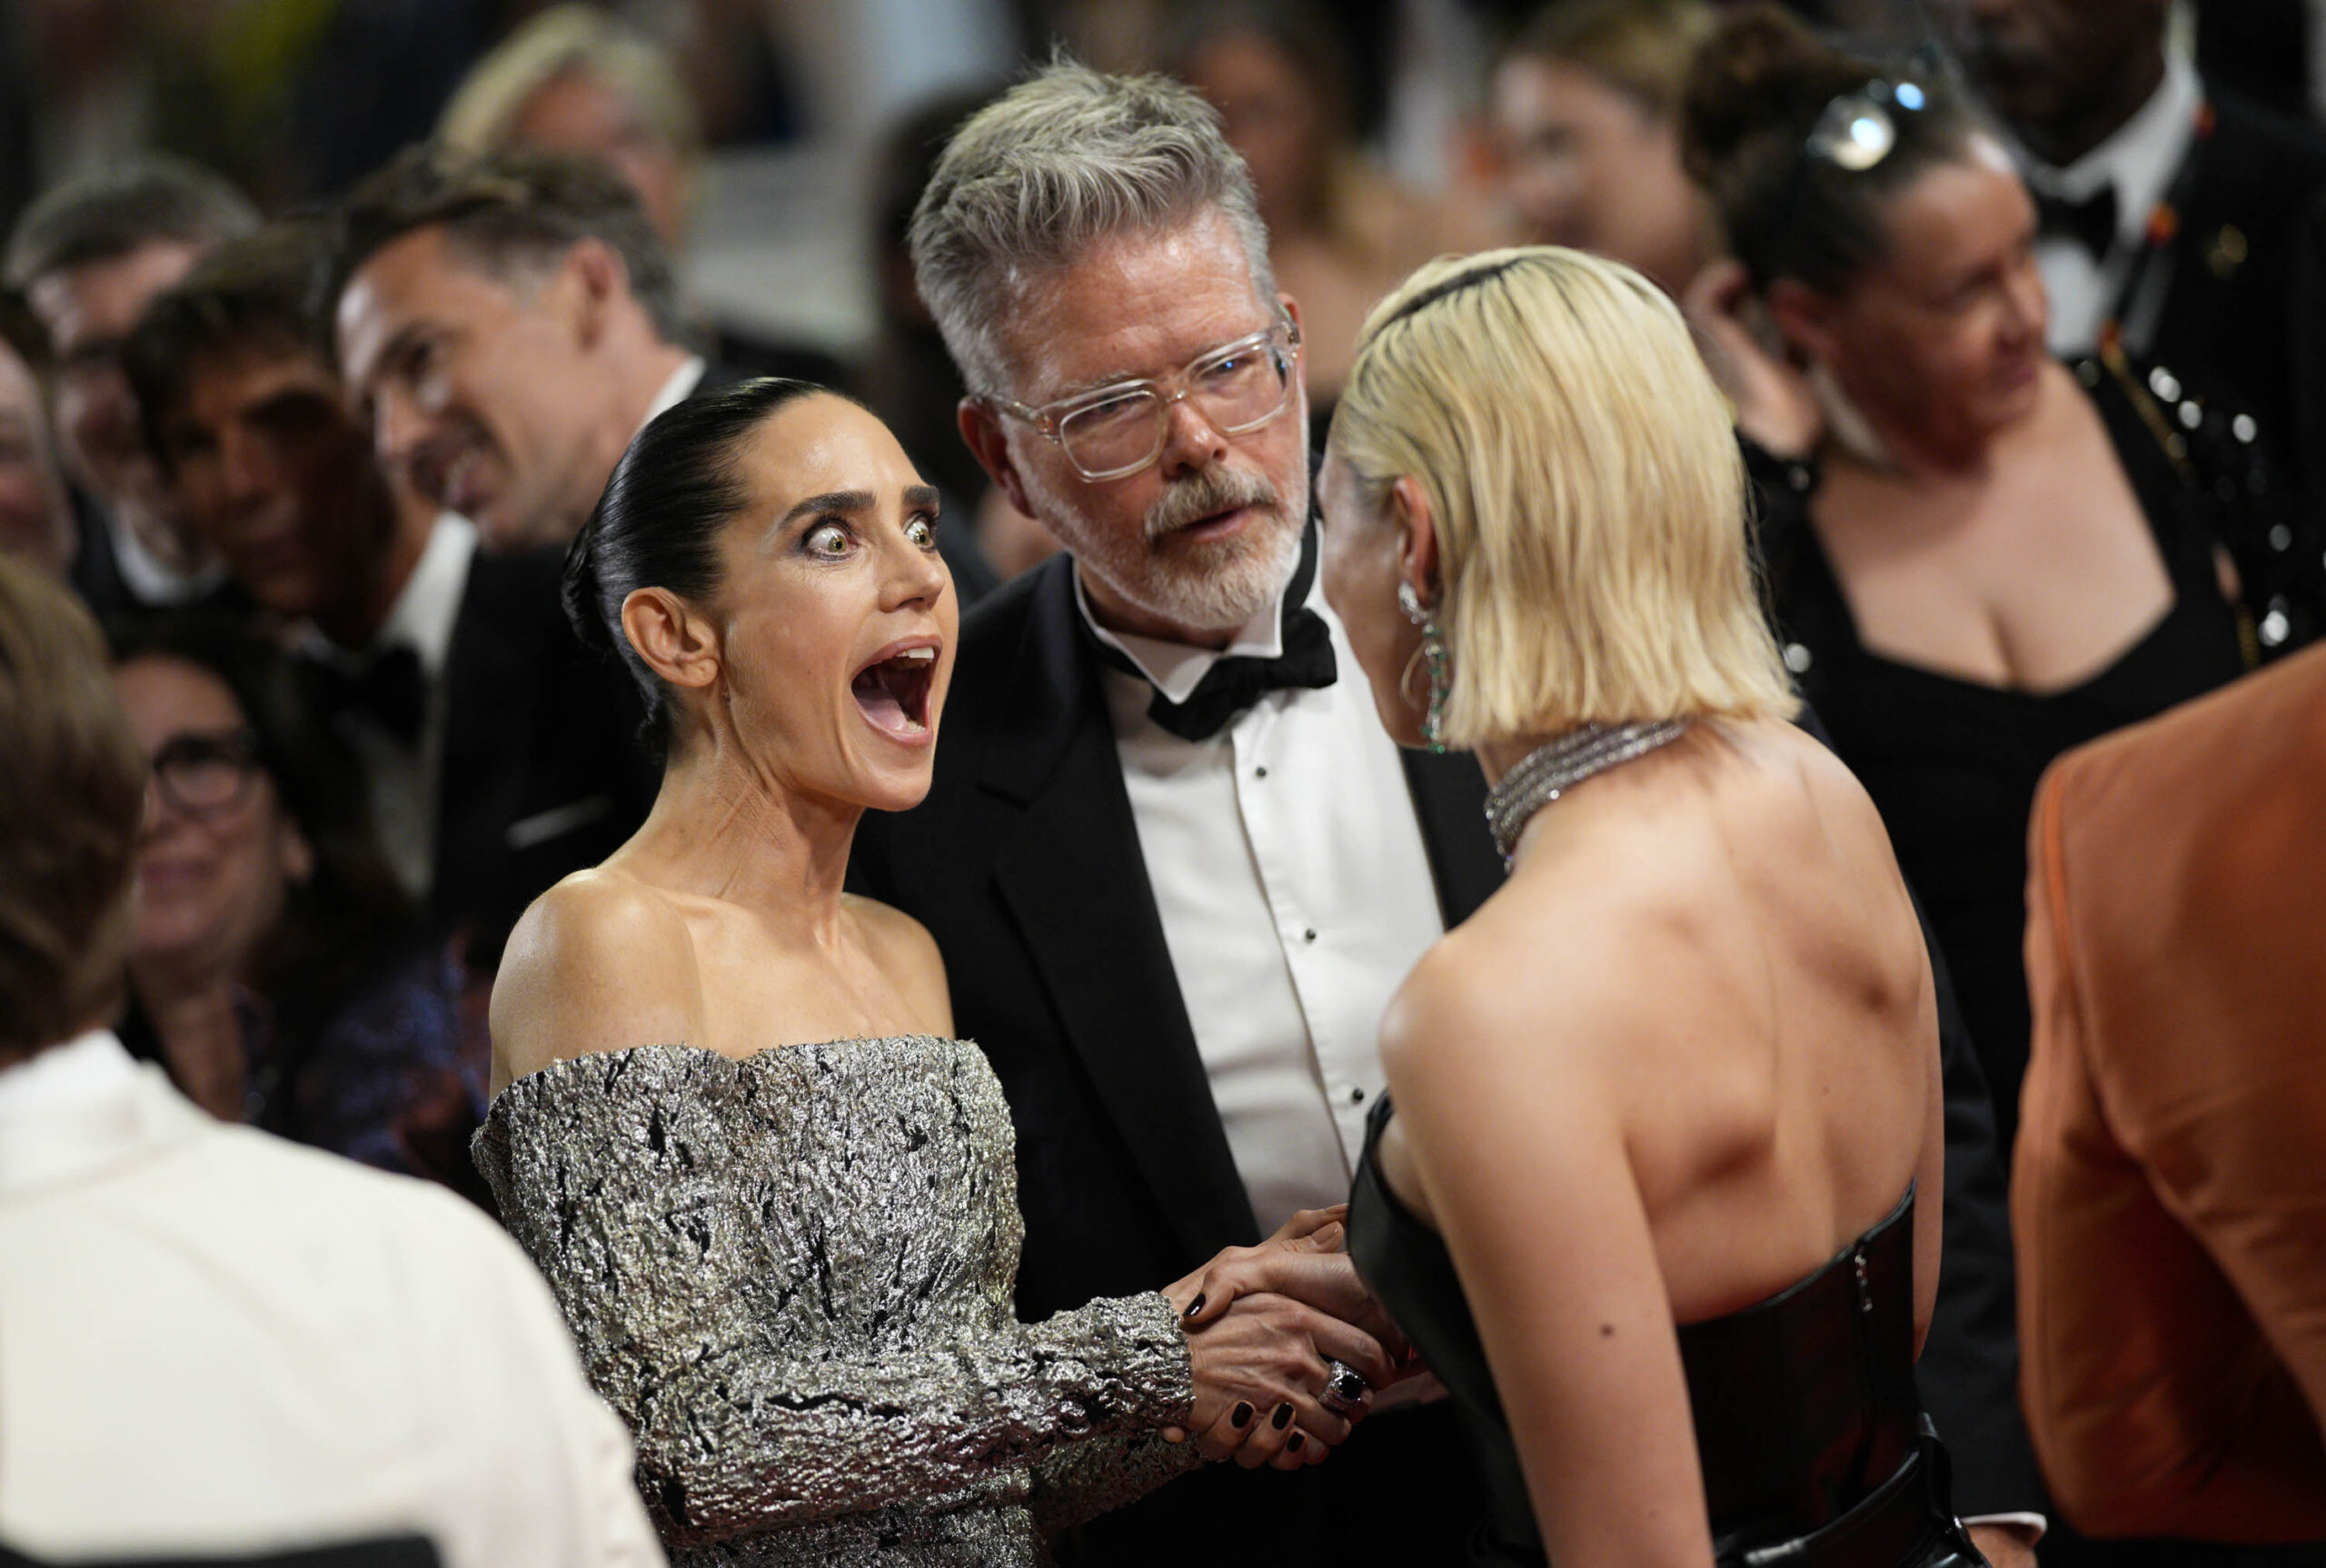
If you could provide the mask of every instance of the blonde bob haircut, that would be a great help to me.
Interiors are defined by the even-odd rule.
[[[1743,721],[1790,717],[1798,707],[1762,610],[1747,539],[1746,481],[1727,408],[1703,365],[1676,308],[1657,287],[1623,264],[1559,247],[1527,247],[1427,263],[1371,313],[1333,420],[1331,444],[1377,516],[1396,478],[1411,475],[1427,494],[1435,521],[1442,592],[1436,612],[1451,654],[1451,687],[1442,726],[1447,743],[1463,746],[1564,731],[1576,725],[1684,718]]]

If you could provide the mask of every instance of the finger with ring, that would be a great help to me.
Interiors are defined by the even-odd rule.
[[[1332,1360],[1327,1362],[1327,1376],[1318,1396],[1318,1403],[1338,1414],[1348,1416],[1358,1414],[1366,1407],[1372,1388],[1363,1374],[1344,1362]]]

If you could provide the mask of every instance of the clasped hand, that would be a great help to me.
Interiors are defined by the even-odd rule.
[[[1321,1462],[1363,1416],[1370,1394],[1327,1402],[1331,1361],[1355,1370],[1373,1390],[1383,1389],[1410,1369],[1410,1351],[1399,1331],[1358,1277],[1345,1251],[1345,1206],[1300,1212],[1259,1246],[1230,1248],[1164,1291],[1180,1311],[1189,1351],[1195,1394],[1188,1427],[1166,1429],[1170,1442],[1194,1440],[1206,1458],[1289,1469]]]

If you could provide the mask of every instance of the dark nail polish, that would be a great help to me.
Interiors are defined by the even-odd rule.
[[[1279,1405],[1273,1414],[1272,1425],[1278,1430],[1282,1430],[1290,1424],[1294,1413],[1294,1407],[1287,1402]]]
[[[1184,1317],[1192,1318],[1200,1313],[1206,1304],[1207,1295],[1199,1293],[1190,1303],[1185,1311]]]
[[[1305,1434],[1295,1430],[1287,1441],[1286,1448],[1288,1453],[1298,1453],[1303,1446],[1305,1440]]]
[[[1254,1407],[1247,1402],[1238,1402],[1230,1413],[1230,1422],[1232,1426],[1241,1429],[1248,1425],[1255,1413]]]

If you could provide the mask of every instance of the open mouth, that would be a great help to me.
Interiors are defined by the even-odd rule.
[[[852,680],[851,692],[868,724],[896,739],[912,741],[926,737],[929,731],[929,699],[937,665],[938,649],[932,644],[908,648],[864,667]]]

